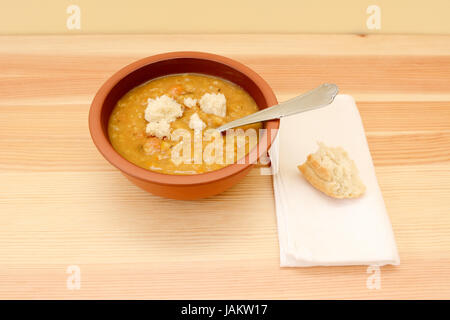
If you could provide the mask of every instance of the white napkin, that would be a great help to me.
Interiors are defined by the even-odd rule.
[[[363,126],[354,99],[347,95],[338,95],[333,103],[327,107],[284,118],[281,121],[279,135],[270,152],[272,164],[280,249],[280,263],[281,267],[298,266],[365,265],[399,265],[399,257],[392,229],[375,173]],[[331,147],[342,146],[356,163],[362,180],[367,188],[365,193],[360,199],[334,199],[325,195],[310,185],[296,167],[305,161],[308,154],[317,151],[317,140]]]

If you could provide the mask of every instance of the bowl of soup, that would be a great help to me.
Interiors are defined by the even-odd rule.
[[[268,164],[267,152],[276,135],[280,120],[273,120],[248,125],[230,130],[223,134],[214,129],[220,126],[276,104],[277,100],[271,88],[258,74],[239,62],[222,56],[199,52],[173,52],[147,57],[126,66],[110,77],[98,91],[91,105],[89,116],[89,127],[93,141],[100,153],[127,178],[137,186],[155,195],[175,199],[190,200],[208,197],[221,193],[241,180],[255,163]]]

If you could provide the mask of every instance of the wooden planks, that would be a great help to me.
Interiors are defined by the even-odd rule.
[[[450,294],[450,101],[450,36],[366,36],[240,35],[193,35],[183,36],[141,35],[99,36],[0,36],[0,225],[0,297],[5,298],[448,298]],[[176,201],[154,197],[134,187],[100,156],[90,139],[87,124],[88,105],[96,91],[106,78],[125,64],[155,53],[174,50],[201,50],[224,54],[244,62],[263,76],[273,87],[280,101],[325,81],[336,82],[343,92],[355,96],[364,124],[380,184],[395,232],[402,262],[399,267],[382,267],[382,290],[369,290],[366,286],[367,274],[364,266],[296,269],[279,269],[277,234],[271,176],[261,176],[256,168],[239,184],[217,197],[192,202]],[[66,268],[70,265],[79,265],[82,273],[82,290],[68,290]]]

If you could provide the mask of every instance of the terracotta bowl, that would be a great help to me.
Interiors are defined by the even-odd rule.
[[[109,78],[98,91],[91,105],[89,116],[89,128],[93,141],[101,153],[110,163],[116,167],[133,183],[143,189],[153,194],[169,198],[185,200],[203,198],[218,194],[234,185],[248,173],[253,164],[249,163],[249,153],[244,164],[233,164],[218,170],[206,173],[191,175],[172,175],[159,173],[144,169],[135,165],[124,158],[113,148],[109,140],[107,128],[110,115],[117,101],[126,93],[135,87],[152,79],[166,75],[181,73],[197,73],[215,76],[228,80],[240,86],[250,94],[261,109],[277,104],[277,100],[271,88],[259,75],[244,65],[228,58],[212,54],[197,52],[173,52],[148,57],[135,62],[123,68]],[[266,153],[276,135],[276,130],[279,126],[279,120],[271,120],[264,123],[267,132],[260,139],[260,145],[249,152],[258,158]]]

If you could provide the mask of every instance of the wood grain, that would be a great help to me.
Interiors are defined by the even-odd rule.
[[[384,36],[226,35],[135,35],[107,36],[0,36],[0,224],[0,298],[254,298],[258,299],[297,298],[438,298],[450,298],[450,36]],[[263,76],[271,84],[281,102],[324,81],[337,82],[342,92],[355,96],[363,121],[379,181],[394,230],[402,262],[399,267],[381,267],[381,290],[368,290],[366,267],[280,268],[271,176],[260,175],[259,169],[253,169],[248,177],[230,190],[213,198],[189,202],[164,199],[150,195],[132,185],[99,155],[90,138],[87,125],[87,115],[91,99],[105,79],[125,64],[152,54],[175,50],[198,50],[223,54],[244,62]],[[81,269],[81,290],[67,290],[66,267],[77,264]]]

